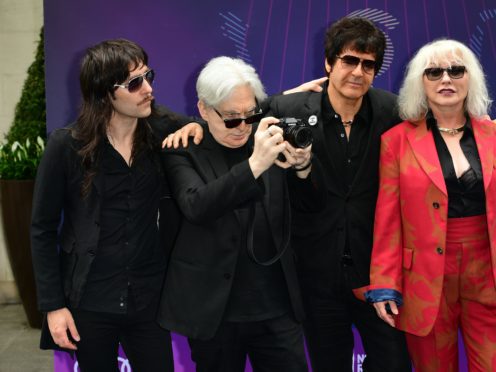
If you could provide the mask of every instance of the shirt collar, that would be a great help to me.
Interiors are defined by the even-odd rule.
[[[369,100],[369,93],[367,92],[363,97],[361,105],[358,112],[355,116],[354,121],[357,122],[361,121],[367,123],[371,121],[372,112],[371,111],[371,106]],[[328,81],[323,85],[322,103],[322,107],[323,115],[329,117],[333,118],[338,115],[332,106],[329,98],[328,91],[329,82]]]
[[[434,116],[431,110],[429,110],[426,115],[426,124],[428,129],[431,130],[436,130],[438,133],[437,126],[437,121]],[[465,115],[465,130],[467,130],[471,132],[473,131],[471,121],[469,116],[466,112]]]

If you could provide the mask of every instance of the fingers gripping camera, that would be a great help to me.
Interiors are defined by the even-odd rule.
[[[291,118],[281,118],[279,123],[275,125],[277,125],[283,129],[283,138],[288,142],[295,148],[305,148],[309,146],[313,141],[313,137],[312,132],[310,126],[301,119]]]

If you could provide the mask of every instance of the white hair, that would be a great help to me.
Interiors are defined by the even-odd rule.
[[[262,102],[267,96],[255,68],[240,59],[223,56],[211,59],[200,72],[196,85],[198,99],[203,102],[208,106],[216,106],[230,96],[233,90],[237,87],[244,85],[250,86],[258,102]]]
[[[469,79],[468,93],[464,105],[465,111],[472,116],[479,117],[487,114],[492,101],[489,96],[484,73],[480,63],[474,53],[466,46],[462,43],[454,40],[446,39],[441,39],[429,43],[420,48],[407,66],[403,83],[399,93],[399,97],[398,101],[400,117],[405,120],[418,120],[425,116],[428,110],[428,104],[423,82],[424,70],[429,67],[439,66],[445,62],[449,66],[453,64],[465,66]]]

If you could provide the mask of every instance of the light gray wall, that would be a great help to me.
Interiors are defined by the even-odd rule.
[[[0,139],[3,139],[4,135],[8,130],[13,120],[15,106],[19,99],[23,83],[26,77],[29,65],[33,62],[40,29],[43,23],[43,0],[0,0]],[[0,223],[0,303],[17,301],[17,294],[6,252],[2,226]]]

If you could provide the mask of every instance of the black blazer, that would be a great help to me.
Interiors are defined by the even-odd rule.
[[[163,159],[173,195],[184,217],[170,260],[163,291],[158,320],[163,327],[195,339],[208,339],[213,337],[222,319],[229,297],[237,259],[240,249],[246,249],[246,244],[241,237],[242,228],[236,206],[261,192],[246,160],[234,166],[229,170],[221,150],[207,129],[203,142],[199,145],[192,144],[187,148],[164,152]],[[288,242],[290,234],[290,207],[284,169],[274,166],[262,174],[265,188],[263,203],[267,213],[274,242],[278,250]],[[298,321],[302,318],[303,312],[294,264],[294,254],[290,247],[280,259],[294,315]]]
[[[81,144],[72,137],[70,128],[55,129],[51,134],[38,170],[34,191],[31,230],[31,244],[39,307],[40,311],[45,312],[65,307],[78,307],[92,263],[98,251],[100,208],[103,196],[103,176],[98,172],[94,179],[91,191],[85,199],[81,198],[80,191],[83,174],[81,159],[77,153]],[[160,203],[160,230],[167,230],[167,233],[160,231],[161,236],[168,235],[168,241],[164,242],[164,249],[169,250],[175,233],[170,226],[178,226],[179,214],[171,199],[167,197],[168,189],[166,184],[163,191],[163,198]],[[160,115],[149,121],[156,137],[157,146],[166,133],[191,120],[189,118],[176,116],[164,108],[160,108]],[[46,326],[42,333],[41,348],[56,348]],[[172,221],[168,227],[165,217]],[[158,159],[158,171],[162,172]]]
[[[312,128],[314,138],[313,151],[318,157],[325,172],[325,180],[327,191],[327,201],[324,209],[319,213],[304,213],[294,212],[292,241],[298,258],[298,268],[301,273],[301,277],[311,285],[319,285],[335,278],[340,269],[342,253],[348,236],[351,251],[359,281],[353,283],[354,287],[360,287],[369,283],[369,273],[373,234],[373,224],[378,187],[378,169],[381,134],[401,121],[397,114],[396,96],[386,91],[371,88],[366,95],[370,100],[373,115],[367,149],[365,156],[349,191],[344,192],[338,181],[340,176],[336,171],[334,162],[327,150],[322,117],[322,93],[308,92],[277,96],[271,98],[269,115],[277,117],[294,117],[306,120],[315,115],[317,122]]]

